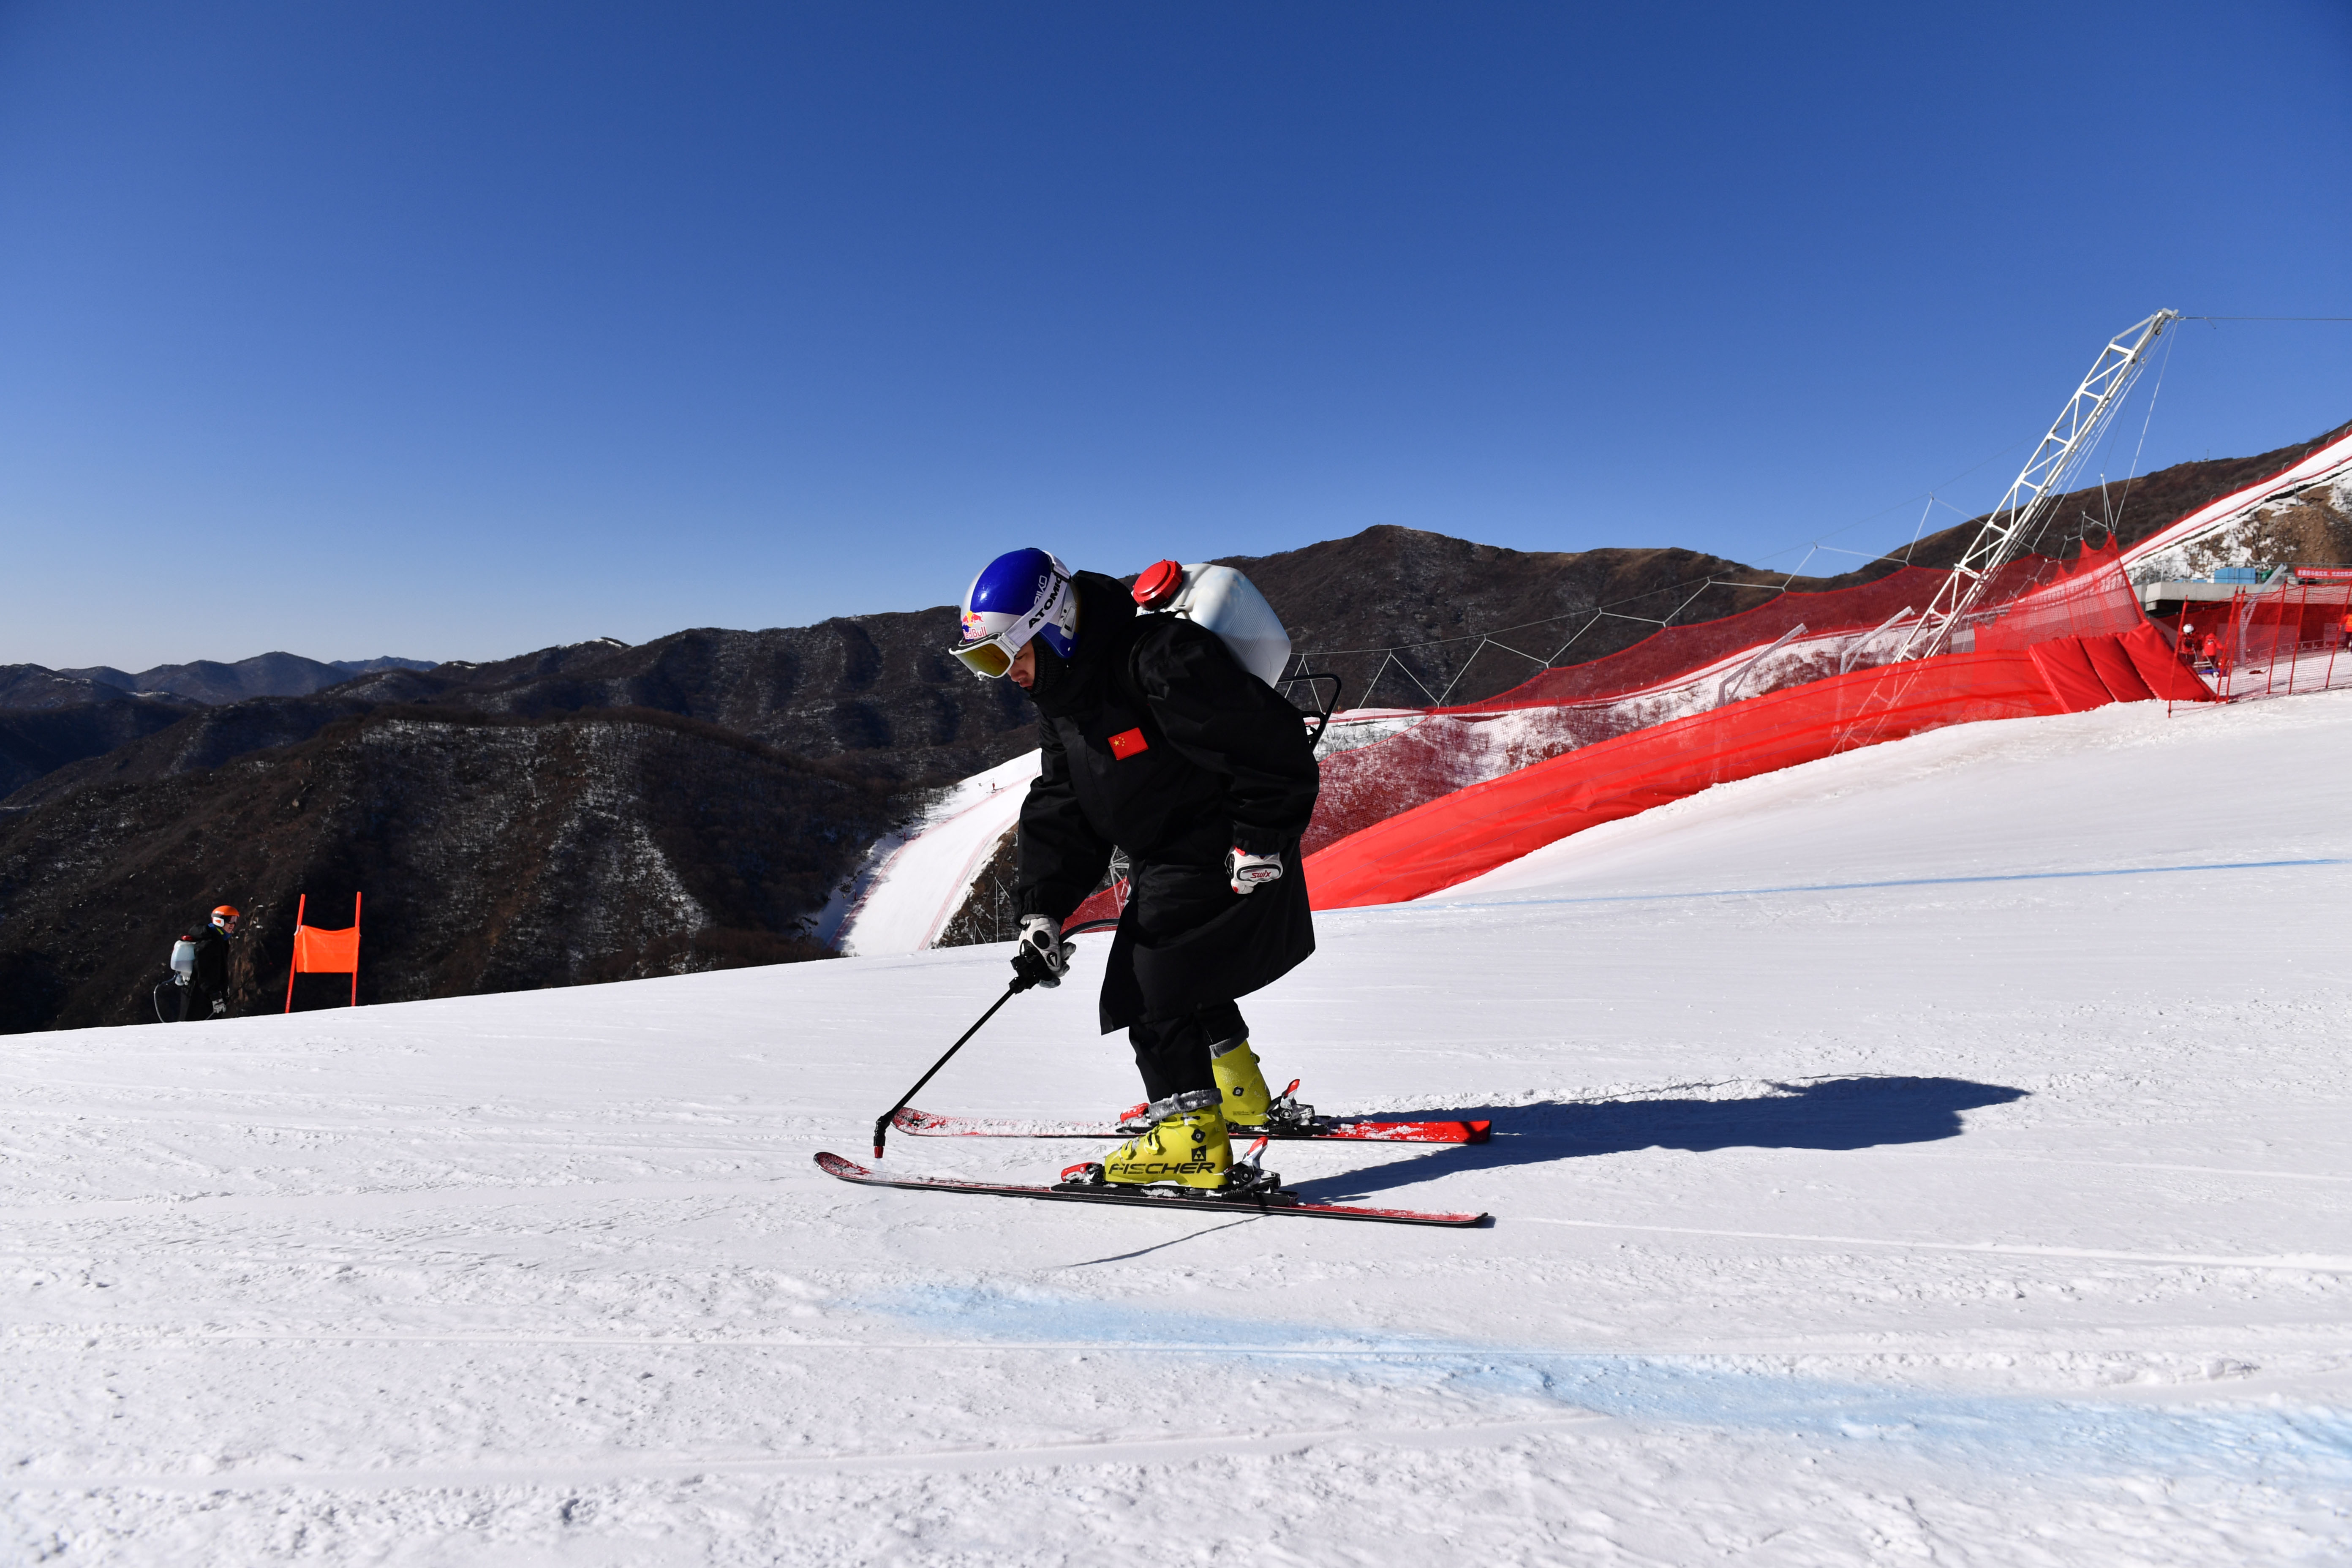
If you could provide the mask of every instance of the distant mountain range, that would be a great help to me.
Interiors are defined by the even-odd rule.
[[[222,900],[249,912],[237,973],[241,1006],[282,1005],[296,896],[345,910],[353,889],[367,894],[362,1000],[404,1000],[815,956],[820,911],[877,837],[937,786],[1005,761],[1034,745],[1034,710],[1011,683],[976,681],[948,655],[956,616],[944,605],[764,630],[690,629],[635,647],[606,637],[483,664],[388,658],[326,664],[281,654],[142,670],[0,668],[0,1031],[139,1021],[177,930]],[[1836,577],[1792,578],[1684,549],[1517,552],[1385,525],[1276,555],[1234,559],[1282,616],[1298,651],[1344,678],[1349,705],[1474,701],[1515,686],[1581,626],[1562,664],[1613,653],[1666,625],[1713,620],[1770,597],[1872,580],[1897,567],[1884,558]],[[2068,553],[2084,532],[2109,526],[2126,544],[2293,461],[2317,442],[2248,458],[2183,465],[2139,479],[2124,496],[2092,489],[2063,498],[2042,550]],[[2296,547],[2305,558],[2352,560],[2352,519],[2328,511]],[[1951,565],[1978,528],[1970,521],[1922,540],[1905,553],[1920,565]],[[1477,636],[1517,626],[1515,653]],[[1081,559],[1074,564],[1119,572],[1145,563]]]
[[[430,670],[435,662],[388,656],[371,659],[321,662],[282,652],[269,652],[233,663],[208,661],[159,666],[133,674],[110,667],[56,669],[31,664],[0,666],[0,709],[50,709],[96,701],[117,701],[134,697],[175,698],[197,704],[216,705],[257,697],[305,696],[362,675],[387,669]]]

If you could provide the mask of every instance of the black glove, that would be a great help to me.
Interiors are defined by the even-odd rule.
[[[1012,963],[1019,977],[1029,984],[1056,987],[1068,968],[1071,953],[1070,946],[1062,940],[1059,922],[1041,913],[1024,917]]]
[[[1285,874],[1280,853],[1256,855],[1236,847],[1229,850],[1225,868],[1232,891],[1237,894],[1247,894],[1262,884],[1278,879]]]

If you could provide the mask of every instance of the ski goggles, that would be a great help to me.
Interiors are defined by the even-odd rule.
[[[1002,679],[1008,674],[1024,639],[1016,640],[1017,626],[984,640],[959,644],[948,651],[974,673],[983,679]]]

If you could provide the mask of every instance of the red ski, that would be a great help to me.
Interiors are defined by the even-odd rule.
[[[1276,1141],[1329,1140],[1444,1144],[1477,1144],[1488,1142],[1492,1127],[1487,1120],[1380,1121],[1312,1116],[1260,1129],[1234,1129],[1235,1137],[1263,1135]],[[908,1106],[892,1116],[891,1125],[915,1136],[1018,1137],[1050,1139],[1114,1139],[1130,1136],[1142,1130],[1141,1125],[1118,1122],[968,1117],[934,1114]]]
[[[1286,1189],[1261,1190],[1229,1195],[1171,1186],[1134,1187],[1077,1183],[1056,1185],[1028,1185],[930,1177],[888,1177],[830,1152],[819,1152],[814,1160],[828,1174],[856,1184],[989,1195],[1145,1207],[1212,1215],[1247,1212],[1332,1219],[1473,1228],[1492,1223],[1486,1214],[1446,1213],[1324,1204],[1307,1200]]]

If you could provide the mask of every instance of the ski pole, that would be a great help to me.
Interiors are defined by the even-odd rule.
[[[890,1110],[877,1119],[874,1131],[874,1149],[877,1159],[883,1157],[887,1131],[893,1120],[947,1063],[994,1015],[1011,997],[1031,987],[1036,982],[1024,975],[1016,975],[1005,991],[973,1025],[922,1076]]]

